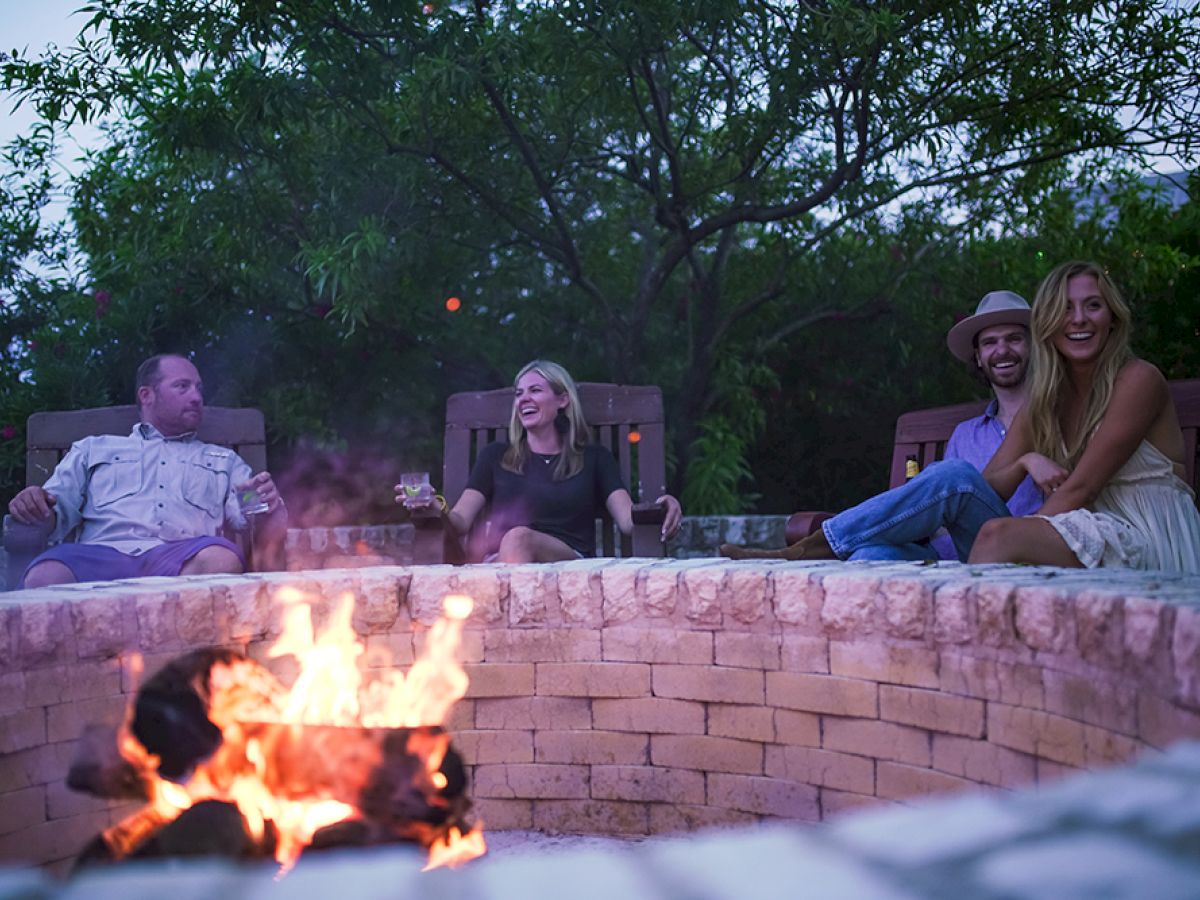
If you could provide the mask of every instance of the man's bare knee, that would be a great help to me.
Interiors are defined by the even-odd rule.
[[[25,576],[24,587],[30,589],[59,584],[75,583],[76,579],[71,569],[64,564],[55,560],[47,560],[32,567]]]
[[[211,545],[202,549],[182,566],[181,573],[185,575],[196,574],[241,574],[244,570],[243,565],[237,554],[225,547],[215,545]]]

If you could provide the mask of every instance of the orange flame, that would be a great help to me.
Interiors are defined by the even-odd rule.
[[[407,674],[392,670],[366,684],[358,665],[365,649],[351,625],[355,598],[348,593],[339,598],[319,635],[314,628],[310,605],[298,590],[284,589],[282,634],[268,652],[270,658],[294,656],[301,671],[290,689],[282,694],[271,675],[247,659],[212,666],[208,674],[209,719],[223,731],[222,745],[212,759],[201,764],[183,786],[157,776],[158,759],[146,751],[125,726],[120,735],[121,753],[144,774],[150,799],[147,807],[104,833],[118,856],[129,852],[149,833],[197,802],[212,798],[236,803],[252,836],[261,841],[270,822],[276,833],[276,858],[286,873],[320,828],[357,817],[359,811],[343,799],[359,796],[365,777],[379,761],[376,745],[348,746],[333,728],[304,734],[307,746],[292,739],[305,726],[396,728],[443,725],[450,708],[465,694],[469,682],[458,661],[463,624],[473,610],[473,600],[465,595],[448,595],[444,601],[444,616],[431,627],[424,649]],[[447,734],[413,731],[406,749],[424,764],[416,786],[432,797],[448,785],[441,767],[450,743]],[[479,825],[464,834],[454,827],[430,846],[427,868],[460,864],[487,851]],[[298,788],[313,760],[335,760],[331,782],[321,792],[307,793]]]

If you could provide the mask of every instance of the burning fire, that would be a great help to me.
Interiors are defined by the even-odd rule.
[[[392,810],[416,797],[433,808],[449,805],[442,793],[449,783],[442,766],[451,742],[441,727],[453,705],[465,694],[469,681],[458,660],[463,623],[472,611],[473,601],[463,594],[446,596],[442,616],[431,629],[423,651],[406,675],[395,670],[366,682],[357,664],[365,649],[352,628],[353,596],[343,594],[325,627],[317,634],[308,604],[298,590],[286,591],[282,634],[267,654],[272,658],[294,656],[301,669],[291,689],[283,689],[267,670],[240,656],[210,666],[206,686],[196,691],[208,700],[207,717],[222,735],[216,751],[178,782],[159,776],[160,761],[134,737],[127,722],[121,733],[120,752],[143,776],[149,798],[148,806],[106,831],[104,837],[119,857],[128,854],[149,834],[202,800],[235,802],[250,834],[257,842],[273,835],[276,859],[287,872],[322,827],[364,819],[360,798],[379,807],[371,828],[384,821],[396,838],[414,840],[428,848],[428,868],[460,864],[487,851],[481,829],[438,828],[426,821],[392,822]],[[378,773],[411,764],[419,761],[404,783]]]

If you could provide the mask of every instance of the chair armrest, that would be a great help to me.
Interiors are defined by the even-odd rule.
[[[43,523],[29,525],[19,522],[10,515],[5,515],[3,525],[3,543],[7,558],[7,590],[14,590],[18,588],[19,582],[30,562],[38,555],[46,549],[49,537],[55,527],[55,519],[52,517]]]
[[[634,504],[631,511],[633,526],[631,537],[631,548],[633,557],[662,557],[664,553],[664,546],[661,535],[662,525],[666,518],[667,508],[665,503],[650,502]]]
[[[793,513],[787,520],[785,534],[786,545],[790,546],[813,533],[820,527],[823,522],[833,517],[832,513],[824,512],[802,511]]]

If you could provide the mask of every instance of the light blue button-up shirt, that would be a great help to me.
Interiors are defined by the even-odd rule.
[[[59,542],[74,532],[79,542],[107,545],[126,553],[140,553],[168,541],[218,534],[226,523],[235,530],[245,529],[246,521],[239,508],[234,487],[252,478],[252,468],[233,450],[199,441],[193,432],[168,438],[146,423],[137,423],[129,436],[105,435],[90,436],[74,443],[43,487],[55,497],[56,526],[50,540]]]

